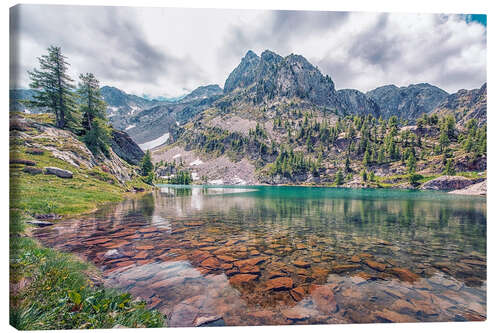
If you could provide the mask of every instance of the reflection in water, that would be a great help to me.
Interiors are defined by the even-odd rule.
[[[484,198],[454,196],[442,193],[387,190],[361,190],[291,187],[208,187],[166,186],[153,193],[106,207],[89,216],[64,222],[53,227],[36,230],[36,234],[45,244],[83,255],[103,269],[107,284],[127,290],[133,295],[145,299],[150,306],[166,314],[169,326],[319,323],[484,320],[486,315],[486,206]]]

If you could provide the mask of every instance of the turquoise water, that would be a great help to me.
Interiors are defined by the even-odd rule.
[[[93,214],[63,222],[54,227],[38,229],[35,233],[45,244],[80,254],[92,261],[103,270],[107,285],[118,287],[146,300],[150,306],[166,314],[169,326],[378,322],[484,320],[486,315],[486,199],[481,197],[451,195],[443,192],[376,189],[346,189],[311,187],[231,186],[161,186],[155,192],[104,207]]]

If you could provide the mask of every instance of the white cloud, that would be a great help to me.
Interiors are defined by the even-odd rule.
[[[180,95],[201,85],[216,83],[223,86],[226,77],[250,48],[259,53],[268,48],[284,56],[290,53],[301,54],[334,79],[337,88],[353,88],[365,91],[386,84],[405,85],[422,82],[434,84],[450,92],[463,88],[476,88],[486,81],[486,28],[478,23],[468,23],[460,15],[400,14],[236,10],[62,6],[38,6],[22,5],[20,23],[14,31],[19,38],[19,47],[10,66],[20,74],[14,77],[20,86],[27,86],[28,80],[25,71],[37,65],[36,59],[51,44],[61,45],[69,60],[74,78],[80,72],[92,71],[100,78],[102,83],[112,85],[131,93],[170,96]]]

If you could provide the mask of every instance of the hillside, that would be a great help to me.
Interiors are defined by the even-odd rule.
[[[33,215],[46,214],[71,214],[91,210],[103,202],[121,201],[125,193],[147,188],[147,185],[141,182],[137,173],[137,167],[125,162],[111,149],[109,156],[95,155],[71,132],[53,127],[53,117],[47,114],[29,115],[18,113],[12,113],[10,123],[10,175],[12,180],[11,193],[11,208],[18,208]],[[125,150],[135,146],[125,136],[121,141],[113,144]]]
[[[465,127],[457,126],[445,115],[454,115],[458,111],[453,104],[449,112],[435,117],[429,117],[433,110],[449,96],[445,91],[428,84],[419,84],[406,87],[384,86],[366,94],[350,89],[336,91],[332,78],[323,75],[303,57],[294,55],[282,57],[270,51],[264,51],[260,57],[249,51],[229,76],[224,87],[224,95],[214,101],[184,125],[179,126],[167,145],[154,149],[153,156],[158,165],[158,175],[164,177],[180,170],[192,172],[195,182],[238,184],[331,184],[340,183],[352,187],[379,186],[397,186],[414,187],[445,172],[472,172],[473,177],[486,170],[485,129],[483,120]],[[408,179],[410,173],[418,173],[418,178]],[[413,160],[409,172],[408,161],[411,154]],[[406,126],[407,123],[417,123],[418,119],[419,126]],[[447,170],[447,163],[453,170]]]
[[[482,172],[486,170],[486,151],[483,147],[486,130],[486,84],[479,89],[463,90],[450,94],[439,88],[426,83],[415,84],[404,87],[388,85],[377,88],[365,94],[355,89],[336,90],[334,81],[302,56],[293,54],[284,57],[266,49],[260,56],[249,50],[239,64],[229,75],[222,90],[218,85],[201,86],[182,98],[172,101],[147,99],[126,93],[114,87],[103,87],[101,91],[108,106],[108,116],[116,129],[123,131],[116,138],[128,135],[144,151],[153,149],[153,158],[158,164],[158,177],[173,176],[175,172],[188,171],[197,183],[256,184],[296,184],[301,183],[336,184],[341,175],[344,186],[409,186],[407,160],[411,151],[417,166],[411,170],[424,176],[419,182],[444,172],[448,159],[458,172]],[[137,157],[119,156],[128,161],[137,161],[142,157],[140,149],[132,149]],[[450,115],[455,119],[453,129],[444,130]],[[371,176],[371,181],[363,181],[363,174]]]
[[[468,90],[463,89],[455,93],[450,95],[438,105],[436,107],[432,112],[440,116],[450,115],[454,115],[459,126],[465,126],[468,121],[475,118],[480,126],[487,124],[486,123],[487,117],[486,113],[487,109],[487,86],[486,83],[478,89]]]

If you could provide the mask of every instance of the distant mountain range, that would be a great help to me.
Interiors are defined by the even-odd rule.
[[[437,113],[442,114],[455,113],[458,121],[476,118],[482,123],[486,121],[486,84],[479,89],[460,91],[451,95],[438,87],[425,83],[414,84],[406,87],[398,87],[394,85],[385,85],[364,93],[354,89],[346,89],[336,90],[334,82],[328,75],[324,75],[303,56],[293,54],[283,57],[267,49],[259,56],[252,51],[248,51],[239,64],[229,75],[222,90],[218,85],[201,86],[184,96],[173,99],[162,98],[152,99],[129,94],[115,87],[105,86],[101,88],[101,93],[108,106],[108,118],[116,129],[127,131],[136,142],[143,144],[162,137],[169,133],[167,141],[173,142],[182,130],[182,126],[188,122],[195,121],[197,116],[210,109],[222,116],[229,113],[252,120],[259,120],[265,114],[257,110],[272,109],[281,113],[278,109],[291,105],[300,105],[303,109],[320,112],[325,116],[332,114],[341,116],[350,115],[370,115],[387,119],[392,116],[397,116],[412,123],[423,114]],[[12,89],[10,93],[10,110],[26,110],[19,100],[32,98],[33,91],[26,89]]]

